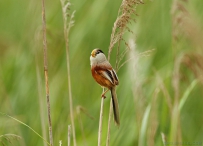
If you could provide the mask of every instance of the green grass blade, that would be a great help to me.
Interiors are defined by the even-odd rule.
[[[187,88],[183,95],[183,96],[180,101],[179,105],[178,109],[179,107],[179,111],[181,111],[181,110],[189,96],[189,95],[195,86],[197,85],[198,81],[196,78],[195,81],[194,79],[188,88]]]
[[[38,133],[32,128],[26,124],[19,120],[5,113],[0,112],[0,114],[1,114],[10,118],[25,126],[31,130],[32,131],[43,140],[50,146],[49,142],[46,140]]]
[[[146,140],[145,140],[147,128],[149,117],[151,109],[151,105],[148,105],[147,109],[145,111],[144,116],[142,122],[142,124],[140,132],[139,142],[139,146],[143,146],[144,145]]]

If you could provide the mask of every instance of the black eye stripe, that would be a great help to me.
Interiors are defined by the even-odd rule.
[[[103,53],[103,51],[101,50],[97,50],[96,54]]]

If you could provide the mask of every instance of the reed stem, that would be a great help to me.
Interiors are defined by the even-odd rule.
[[[48,74],[48,68],[47,53],[47,46],[46,31],[46,24],[45,9],[45,2],[46,1],[42,0],[42,22],[43,36],[43,40],[44,56],[44,66],[45,82],[46,91],[47,107],[48,114],[49,130],[49,135],[50,145],[53,146],[52,126],[51,115],[50,105],[49,92]]]

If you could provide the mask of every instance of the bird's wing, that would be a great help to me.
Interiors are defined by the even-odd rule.
[[[115,71],[113,70],[112,69],[113,76],[115,80],[114,81],[117,86],[119,83],[118,77]]]
[[[98,74],[109,80],[113,85],[117,85],[118,83],[118,78],[115,72],[112,68],[110,64],[109,63],[105,63],[105,65],[103,64],[98,65],[100,66],[96,66],[95,70],[97,74]]]

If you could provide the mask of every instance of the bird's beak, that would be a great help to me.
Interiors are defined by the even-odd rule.
[[[90,56],[95,57],[95,54],[93,53],[90,54],[92,55]]]
[[[94,49],[91,53],[91,56],[94,57],[95,57],[95,51]]]

